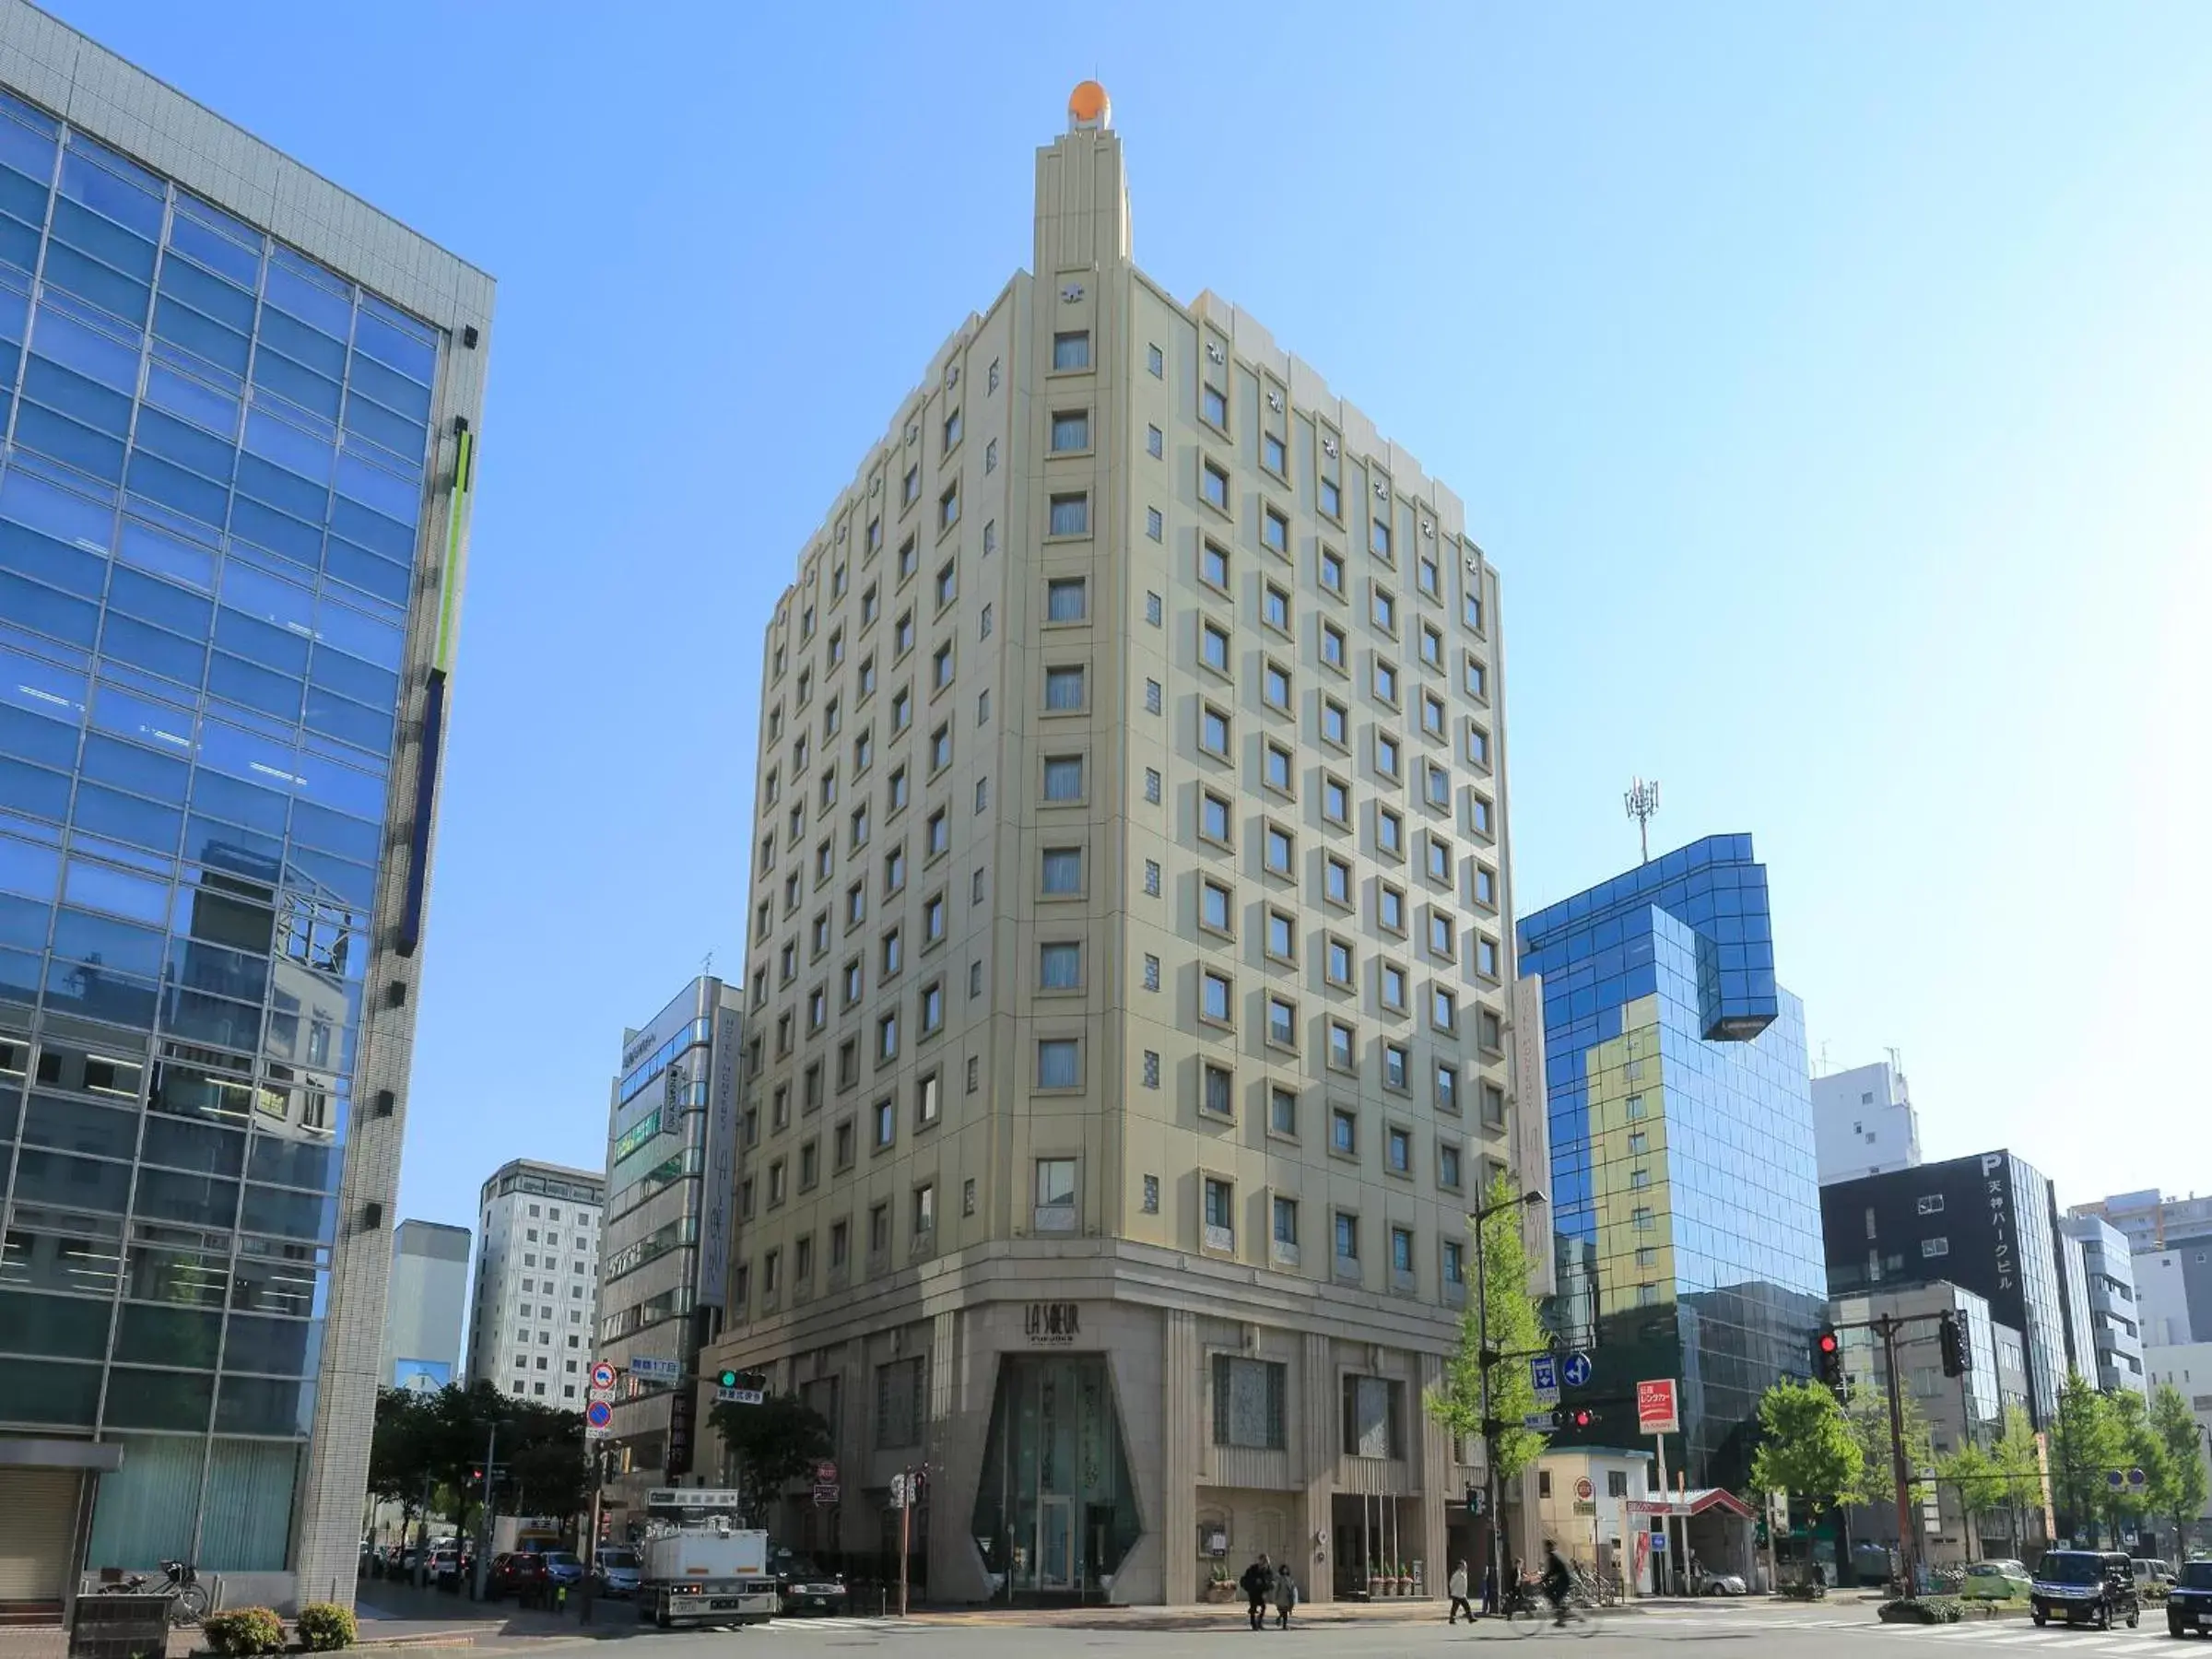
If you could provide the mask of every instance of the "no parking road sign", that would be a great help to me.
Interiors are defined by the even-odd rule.
[[[611,1403],[595,1399],[588,1403],[585,1411],[587,1437],[595,1439],[606,1436],[611,1426]]]

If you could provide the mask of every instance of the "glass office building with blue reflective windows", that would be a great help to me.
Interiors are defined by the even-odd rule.
[[[1633,1383],[1643,1379],[1678,1378],[1683,1435],[1667,1448],[1670,1469],[1686,1469],[1691,1485],[1740,1488],[1747,1479],[1759,1397],[1783,1375],[1805,1375],[1827,1296],[1812,1116],[1801,1004],[1777,983],[1766,879],[1747,835],[1724,835],[1682,847],[1521,921],[1519,972],[1541,981],[1558,1286],[1552,1323],[1571,1343],[1592,1349],[1597,1378],[1587,1392],[1599,1421],[1581,1439],[1620,1445],[1634,1437]]]
[[[349,1586],[382,1316],[440,746],[481,370],[489,281],[28,7],[0,18],[27,83],[0,96],[0,1501],[61,1505],[73,1467],[93,1565],[144,1569],[172,1556],[237,1578]],[[89,58],[108,73],[98,100],[75,93]],[[130,134],[129,156],[96,130]]]

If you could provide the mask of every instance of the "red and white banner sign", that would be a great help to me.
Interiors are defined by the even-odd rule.
[[[1635,1390],[1639,1430],[1641,1434],[1679,1433],[1676,1380],[1666,1379],[1639,1382]]]

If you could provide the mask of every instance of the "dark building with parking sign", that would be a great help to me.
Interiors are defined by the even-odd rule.
[[[1890,1287],[1947,1280],[1988,1300],[1992,1320],[2023,1332],[2032,1414],[2038,1428],[2049,1425],[2068,1365],[2065,1305],[2055,1245],[2058,1215],[2051,1182],[2016,1154],[1997,1150],[1827,1185],[1819,1191],[1830,1294],[1840,1297]]]

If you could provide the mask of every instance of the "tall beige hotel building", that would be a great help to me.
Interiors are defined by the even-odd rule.
[[[894,1476],[925,1468],[913,1546],[933,1600],[1188,1602],[1261,1550],[1292,1562],[1309,1600],[1345,1594],[1378,1561],[1419,1563],[1431,1593],[1472,1540],[1461,1495],[1478,1471],[1423,1412],[1472,1290],[1467,1212],[1488,1171],[1544,1163],[1516,1141],[1502,661],[1496,574],[1465,527],[1463,504],[1244,314],[1209,293],[1182,303],[1134,265],[1123,152],[1102,88],[1087,82],[1071,98],[1068,131],[1037,152],[1034,263],[943,343],[806,547],[767,634],[745,986],[747,1067],[726,1328],[705,1364],[762,1370],[834,1425],[835,1503],[794,1488],[777,1535],[815,1549],[895,1548]]]

